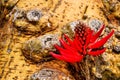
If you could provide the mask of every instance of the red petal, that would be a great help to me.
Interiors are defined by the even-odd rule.
[[[102,27],[97,33],[93,35],[90,41],[92,44],[95,40],[96,42],[96,39],[99,37],[103,30],[105,26],[106,25],[102,25]]]
[[[56,44],[53,46],[60,51],[63,51],[64,49]]]
[[[62,60],[68,62],[75,62],[75,61],[74,57],[69,55],[69,58],[68,56],[56,54],[52,52],[50,52],[51,55],[56,58],[60,60]]]
[[[83,58],[83,56],[82,55],[78,55],[80,56],[76,56],[78,57],[74,59],[75,61],[71,63],[77,62],[80,62]]]
[[[71,49],[72,50],[68,50],[60,51],[60,54],[67,56],[71,55],[74,56],[78,56],[80,54],[76,51]]]
[[[72,41],[65,33],[64,36],[71,45],[72,43]]]
[[[93,56],[97,56],[103,53],[103,51],[104,53],[106,49],[104,48],[105,49],[94,51],[89,51],[88,54]]]
[[[74,43],[74,47],[78,49],[77,50],[81,51],[82,49],[82,45],[80,41],[78,39],[77,35],[75,35],[75,38],[73,42]]]
[[[60,51],[60,55],[62,51],[62,55],[71,55],[66,53],[69,53],[68,50],[64,49],[57,45],[54,45],[56,49],[58,49]]]
[[[74,42],[71,40],[70,39],[67,35],[64,34],[64,36],[67,40],[69,44],[69,46],[62,38],[60,41],[63,45],[65,48],[70,49],[70,48],[75,49],[76,48]]]
[[[83,55],[86,55],[86,50],[87,52],[86,47],[87,46],[84,46],[83,49]]]
[[[68,62],[72,63],[79,62],[83,59],[83,56],[81,55],[77,56],[73,56],[69,57],[65,56],[62,55],[65,61]]]
[[[79,56],[75,57],[76,56],[70,57],[63,56],[65,61],[68,62],[72,63],[79,62],[82,60],[83,56]]]
[[[76,56],[68,56],[70,57],[67,56],[59,55],[52,52],[50,52],[51,55],[56,58],[60,60],[61,60],[72,63],[76,62],[80,62],[82,60],[83,56],[82,55]]]
[[[60,60],[64,60],[64,58],[60,55],[56,54],[52,52],[50,52],[51,55],[56,58]]]
[[[114,31],[113,29],[109,34],[100,40],[94,43],[89,45],[88,48],[98,48],[104,45],[109,38],[113,35]]]
[[[86,41],[85,46],[87,46],[89,44],[93,31],[90,31],[86,38]]]
[[[71,46],[67,44],[64,40],[60,39],[61,44],[62,44],[66,51],[72,51],[70,53],[77,51],[76,49],[77,48],[72,45]]]
[[[63,47],[67,49],[70,49],[70,46],[62,39],[60,39],[60,41]]]
[[[57,49],[61,52],[59,53],[66,56],[71,55],[73,56],[74,55],[79,55],[79,53],[77,53],[77,52],[74,48],[64,49],[57,45],[54,45],[56,49]],[[69,47],[69,46],[68,45],[68,47]]]

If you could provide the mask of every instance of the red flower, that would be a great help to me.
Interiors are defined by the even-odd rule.
[[[66,40],[66,41],[61,38],[60,41],[62,46],[58,46],[57,44],[54,45],[57,50],[59,50],[60,54],[56,54],[52,52],[50,52],[51,55],[56,58],[60,60],[64,60],[64,61],[72,63],[76,62],[80,62],[83,58],[84,56],[88,54],[94,56],[96,56],[102,54],[104,51],[105,53],[105,50],[107,49],[103,48],[103,46],[109,38],[113,35],[114,31],[113,29],[107,36],[106,36],[100,40],[98,40],[98,38],[102,32],[104,28],[104,25],[102,25],[101,29],[96,33],[84,24],[80,23],[76,25],[75,30],[75,36],[73,42],[67,35],[63,34],[65,35],[63,36]]]

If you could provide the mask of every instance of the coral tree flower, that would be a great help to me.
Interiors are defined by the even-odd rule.
[[[103,46],[112,35],[113,35],[114,31],[113,29],[108,35],[101,39],[98,39],[98,38],[102,32],[105,26],[103,24],[100,29],[100,30],[97,31],[99,32],[94,32],[94,31],[90,29],[91,28],[82,23],[80,23],[76,25],[75,28],[75,35],[73,40],[71,40],[68,36],[64,34],[63,38],[60,39],[61,46],[60,46],[56,44],[54,46],[60,53],[61,54],[57,54],[53,52],[50,52],[51,55],[56,58],[60,60],[61,60],[72,63],[76,62],[80,62],[86,54],[87,55],[97,56],[103,53],[104,51],[105,53],[106,48],[103,47]]]

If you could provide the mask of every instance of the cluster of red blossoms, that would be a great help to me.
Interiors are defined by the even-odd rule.
[[[108,35],[101,39],[98,39],[98,38],[102,32],[105,26],[103,25],[102,25],[100,30],[97,31],[99,32],[95,32],[89,28],[89,27],[82,23],[80,23],[76,25],[75,30],[75,35],[73,40],[71,40],[68,36],[64,34],[63,38],[60,39],[61,46],[60,46],[56,44],[54,46],[60,53],[61,54],[57,54],[53,52],[50,52],[51,55],[56,58],[60,60],[61,60],[72,63],[76,62],[80,62],[83,58],[85,55],[89,55],[96,56],[102,54],[104,51],[105,53],[106,48],[103,47],[103,46],[109,38],[113,35],[114,31],[113,29]]]

